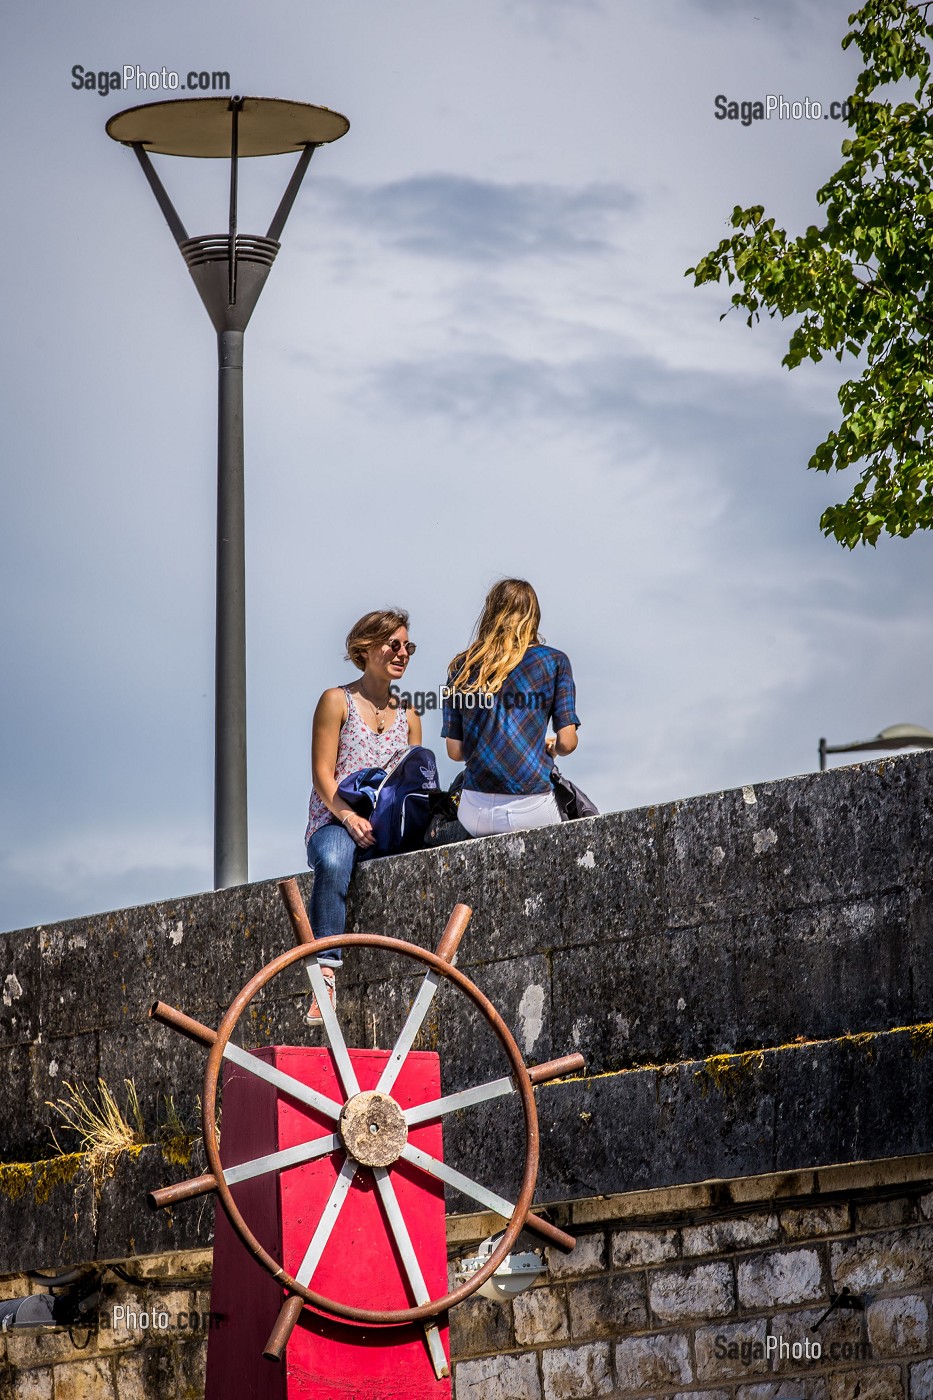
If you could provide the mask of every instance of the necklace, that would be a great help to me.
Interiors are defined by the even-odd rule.
[[[357,693],[365,699],[372,709],[377,723],[377,733],[382,734],[385,728],[385,722],[384,713],[388,703],[388,699],[381,707],[377,706],[363,690],[361,685]]]

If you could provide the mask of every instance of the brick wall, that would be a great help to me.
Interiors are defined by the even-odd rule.
[[[571,1257],[548,1251],[548,1278],[505,1305],[475,1297],[456,1311],[452,1325],[457,1400],[575,1400],[605,1396],[654,1400],[933,1400],[933,1192],[918,1188],[893,1197],[764,1202],[750,1211],[624,1223],[608,1221],[584,1234]],[[836,1309],[814,1333],[811,1329],[845,1285],[864,1306],[858,1310]]]

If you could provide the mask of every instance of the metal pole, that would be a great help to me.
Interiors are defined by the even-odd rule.
[[[819,767],[821,772],[826,770],[827,743],[825,737],[819,739]]]
[[[236,305],[237,261],[236,235],[237,231],[238,157],[238,120],[242,102],[242,98],[236,97],[231,101],[231,151],[230,174],[229,223],[229,264],[228,305]]]
[[[216,660],[215,683],[215,794],[214,887],[218,889],[248,882],[246,727],[245,588],[243,401],[243,331],[225,330],[218,333],[219,375]]]

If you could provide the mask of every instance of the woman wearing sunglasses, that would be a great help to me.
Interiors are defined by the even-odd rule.
[[[365,767],[383,767],[398,749],[421,743],[421,721],[417,714],[398,705],[390,695],[390,687],[399,683],[416,648],[408,639],[408,613],[398,608],[368,613],[355,624],[346,638],[346,656],[363,674],[349,685],[330,688],[321,695],[314,713],[312,735],[312,790],[305,838],[309,865],[315,873],[308,914],[315,935],[322,938],[340,934],[345,930],[347,890],[358,853],[376,843],[370,822],[355,812],[336,792],[341,779]],[[340,950],[322,954],[320,961],[332,1006],[336,1003],[335,970],[343,963]],[[307,1019],[316,1023],[322,1019],[319,1004],[314,998]]]
[[[564,653],[544,644],[538,635],[540,607],[532,584],[520,579],[503,579],[491,588],[476,626],[474,642],[455,656],[449,668],[442,734],[446,739],[449,757],[466,762],[458,820],[471,836],[483,836],[556,824],[561,820],[551,781],[554,756],[570,754],[576,747],[579,721],[575,709],[575,690],[570,661]],[[555,732],[548,736],[549,722]]]

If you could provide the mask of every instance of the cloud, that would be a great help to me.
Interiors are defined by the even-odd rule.
[[[334,180],[321,181],[318,188],[334,214],[360,231],[376,236],[382,244],[417,256],[464,260],[477,263],[497,263],[533,257],[599,254],[612,245],[615,222],[636,208],[635,196],[619,184],[591,184],[578,188],[539,183],[500,183],[456,175],[432,174],[386,184],[365,186]]]
[[[806,6],[799,0],[688,0],[691,4],[700,10],[715,17],[730,20],[738,18],[784,29],[799,24],[806,14]]]

